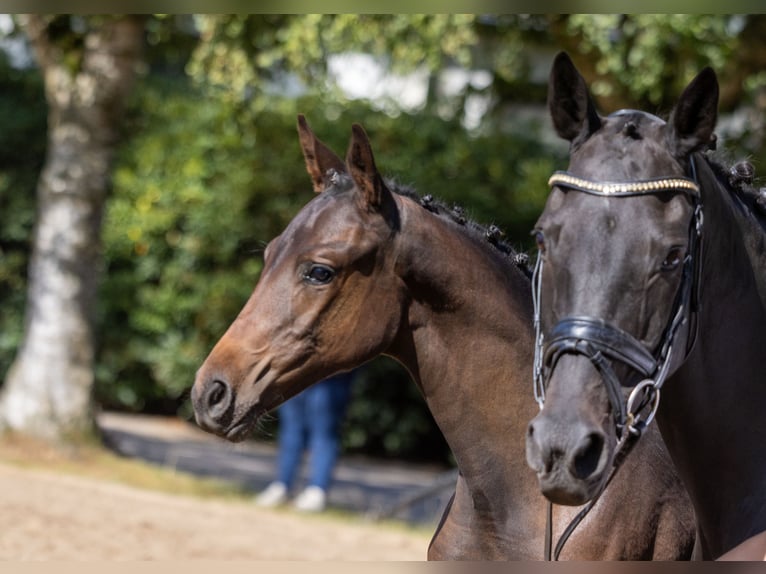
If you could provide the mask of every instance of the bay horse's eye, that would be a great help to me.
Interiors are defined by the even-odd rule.
[[[304,276],[304,279],[313,284],[320,285],[329,283],[333,278],[335,274],[334,270],[329,267],[324,265],[314,264],[309,269]]]
[[[538,250],[542,253],[546,252],[545,251],[545,238],[543,232],[540,230],[534,230],[533,233]]]
[[[670,271],[676,269],[681,263],[683,259],[684,255],[683,249],[680,247],[673,247],[668,253],[661,266],[662,271]]]

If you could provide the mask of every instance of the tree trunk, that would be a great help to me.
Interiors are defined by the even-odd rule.
[[[44,79],[48,108],[48,146],[46,160],[37,187],[38,211],[30,261],[24,335],[18,354],[7,375],[0,397],[0,425],[7,429],[49,439],[69,439],[88,433],[93,427],[92,399],[94,350],[92,322],[98,281],[102,263],[100,234],[104,200],[109,186],[112,157],[117,144],[123,106],[136,73],[143,41],[143,20],[136,17],[104,18],[98,22],[88,21],[89,29],[83,36],[79,65],[73,65],[73,52],[59,47],[49,35],[48,20],[38,15],[27,15],[21,21],[32,45]]]

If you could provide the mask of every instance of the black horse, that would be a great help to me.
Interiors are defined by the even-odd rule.
[[[667,122],[642,111],[624,110],[603,118],[597,113],[584,80],[566,54],[558,54],[551,72],[548,103],[556,131],[571,143],[569,171],[555,173],[551,179],[552,190],[535,231],[540,251],[536,276],[539,328],[536,391],[542,410],[528,426],[527,457],[545,495],[553,502],[576,506],[597,497],[626,450],[656,413],[660,430],[693,501],[697,519],[698,539],[696,557],[715,558],[766,527],[766,379],[763,363],[766,338],[766,231],[756,208],[757,196],[742,177],[708,157],[717,118],[718,84],[714,71],[707,67],[685,89]],[[620,473],[615,480],[630,481],[632,476]]]

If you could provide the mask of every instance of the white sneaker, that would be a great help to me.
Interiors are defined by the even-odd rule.
[[[256,503],[262,507],[275,507],[284,504],[287,500],[288,496],[287,487],[284,483],[277,481],[273,482],[256,497]]]
[[[294,508],[299,511],[304,512],[322,512],[326,507],[326,500],[327,496],[325,491],[321,488],[317,486],[309,486],[302,491],[296,498],[294,502]]]

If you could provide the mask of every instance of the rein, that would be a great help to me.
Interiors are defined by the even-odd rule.
[[[542,252],[538,254],[532,280],[535,339],[535,350],[533,371],[534,395],[540,409],[544,407],[546,383],[561,356],[565,354],[578,354],[587,357],[599,373],[604,382],[613,411],[619,440],[609,476],[598,493],[568,525],[552,553],[552,503],[548,500],[544,556],[545,560],[557,560],[570,535],[596,503],[645,429],[653,420],[659,405],[660,391],[668,375],[674,355],[674,342],[680,327],[688,322],[690,327],[684,358],[688,357],[696,341],[699,300],[699,275],[701,271],[701,237],[703,222],[702,202],[693,158],[691,158],[691,177],[654,178],[630,182],[599,182],[577,177],[565,171],[555,171],[548,182],[551,187],[556,186],[603,197],[634,197],[670,192],[686,193],[692,201],[693,211],[689,227],[689,247],[683,263],[682,278],[662,340],[654,353],[629,333],[598,318],[583,316],[565,317],[554,326],[547,342],[542,332],[540,318],[544,258]],[[631,391],[627,402],[622,399],[622,384],[612,368],[612,361],[619,361],[644,377]],[[650,410],[643,419],[641,413],[648,405]]]

